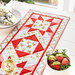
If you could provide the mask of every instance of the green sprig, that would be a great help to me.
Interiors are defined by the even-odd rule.
[[[2,0],[3,2],[7,3],[12,0]]]
[[[66,54],[66,50],[64,48],[62,51],[62,54],[66,55],[64,54]]]
[[[35,3],[31,0],[19,0],[17,1],[29,3],[31,4],[33,4]]]
[[[35,3],[31,0],[19,0],[17,1],[29,3],[31,4],[33,4]],[[7,3],[11,1],[12,0],[1,0],[6,3]]]
[[[55,57],[57,53],[58,55],[59,53],[57,48],[53,54]]]

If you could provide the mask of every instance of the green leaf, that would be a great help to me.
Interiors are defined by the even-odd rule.
[[[65,56],[66,52],[66,49],[63,49],[62,51],[62,55],[63,53]]]
[[[29,3],[31,4],[33,4],[35,3],[31,0],[19,0],[17,1]]]
[[[17,0],[21,2],[23,0]]]
[[[3,2],[7,3],[12,0],[2,0]]]

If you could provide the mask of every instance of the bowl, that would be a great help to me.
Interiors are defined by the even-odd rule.
[[[18,25],[20,22],[21,17],[21,13],[17,10],[16,9],[12,9],[12,13],[14,17],[15,21],[15,23],[10,25],[8,25],[0,23],[0,29],[3,29],[12,27]]]
[[[47,55],[47,62],[50,68],[51,68],[57,71],[61,71],[66,70],[71,66],[70,63],[70,59],[68,55],[67,55],[65,50],[62,50],[62,52],[59,52],[57,49],[54,53]]]
[[[68,69],[60,71],[55,70],[51,68],[50,67],[47,63],[48,73],[50,75],[50,74],[53,75],[70,75],[70,73],[71,67],[68,68]]]

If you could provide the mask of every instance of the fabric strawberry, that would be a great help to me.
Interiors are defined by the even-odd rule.
[[[18,72],[15,72],[15,74],[18,74]]]
[[[11,56],[9,56],[8,59],[11,59]]]
[[[10,74],[5,74],[8,75]]]
[[[53,68],[57,70],[60,70],[60,64],[62,64],[58,61],[54,61],[56,62],[53,62],[52,67]]]
[[[57,54],[56,57],[57,61],[61,62],[63,60],[64,56],[63,54]]]
[[[49,59],[50,62],[54,62],[56,59],[56,57],[52,55],[50,55],[48,59]]]
[[[62,65],[67,65],[69,62],[70,61],[66,58],[65,57],[62,61]]]

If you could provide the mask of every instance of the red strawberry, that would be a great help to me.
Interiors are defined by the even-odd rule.
[[[62,61],[64,57],[58,56],[56,56],[56,58],[60,63]]]
[[[56,57],[56,59],[60,62],[63,60],[64,56],[63,54],[57,54]]]
[[[53,64],[52,66],[53,62],[50,62],[49,66],[52,68],[53,68]]]
[[[54,60],[49,60],[49,62],[54,62]]]
[[[56,59],[56,57],[52,55],[50,55],[48,59],[50,62],[54,62]]]
[[[67,65],[69,62],[70,61],[66,58],[65,57],[62,61],[62,65]]]
[[[53,68],[57,70],[60,70],[60,65],[53,65]]]
[[[52,67],[57,70],[60,70],[60,62],[56,61],[54,63],[53,61]]]

